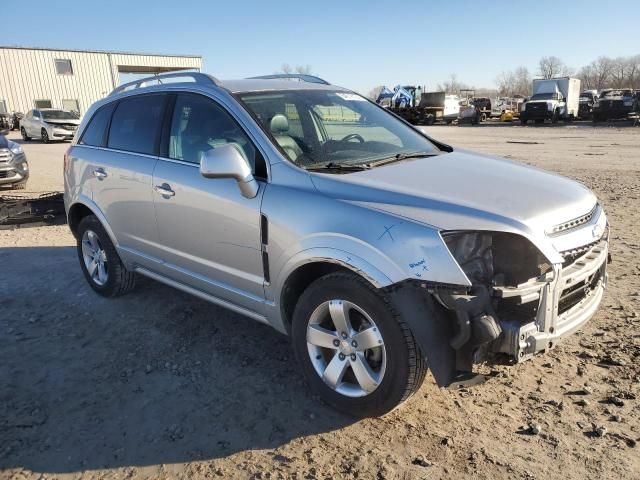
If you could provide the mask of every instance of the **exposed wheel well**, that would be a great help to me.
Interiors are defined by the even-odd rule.
[[[304,265],[295,270],[287,279],[283,287],[281,297],[281,307],[282,316],[286,329],[290,333],[294,309],[300,296],[309,285],[319,278],[330,273],[342,271],[353,273],[352,270],[337,264],[325,262],[312,262]]]
[[[72,232],[76,237],[77,228],[81,220],[85,217],[89,215],[93,215],[93,212],[86,205],[79,203],[72,205],[69,211],[68,218],[68,223]]]

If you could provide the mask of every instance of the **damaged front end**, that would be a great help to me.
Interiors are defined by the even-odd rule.
[[[608,228],[604,228],[593,242],[575,249],[560,252],[564,263],[553,264],[525,237],[512,233],[477,231],[454,231],[442,232],[443,240],[471,283],[470,287],[461,287],[414,282],[413,287],[421,287],[423,297],[430,297],[434,300],[422,300],[425,310],[422,325],[417,326],[418,321],[410,321],[411,326],[429,361],[430,367],[440,386],[459,386],[482,381],[481,377],[472,373],[474,363],[483,362],[491,353],[505,353],[518,363],[538,353],[554,347],[557,341],[573,332],[594,315],[602,298],[606,282],[606,268],[608,257]],[[396,291],[396,295],[415,302],[421,289],[402,286]],[[406,314],[416,319],[415,312]],[[425,295],[425,288],[432,295]],[[577,224],[574,228],[585,227]]]

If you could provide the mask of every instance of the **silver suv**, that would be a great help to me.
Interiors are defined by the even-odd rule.
[[[357,94],[314,77],[260,78],[222,82],[205,74],[185,73],[149,78],[120,87],[89,109],[65,157],[65,206],[85,279],[102,296],[117,296],[130,290],[138,273],[257,320],[291,336],[296,357],[312,390],[334,407],[357,416],[378,416],[394,408],[419,388],[429,368],[439,386],[471,385],[483,379],[473,372],[473,364],[505,354],[520,362],[555,346],[556,342],[581,326],[595,313],[605,291],[609,223],[594,194],[577,182],[511,161],[470,153],[433,140],[398,117]]]

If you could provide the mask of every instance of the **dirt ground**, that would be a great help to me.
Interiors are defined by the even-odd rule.
[[[382,418],[355,421],[324,406],[305,389],[287,339],[265,326],[156,283],[142,280],[135,292],[114,301],[95,296],[82,277],[71,235],[65,226],[29,228],[0,232],[0,478],[197,478],[400,479],[429,478],[548,479],[640,478],[640,408],[640,257],[640,128],[575,125],[553,127],[489,126],[429,126],[430,135],[457,146],[516,159],[573,177],[594,190],[604,205],[613,228],[608,290],[601,308],[588,325],[551,352],[516,366],[482,367],[491,376],[484,385],[459,391],[438,389],[429,375],[422,389],[401,408]],[[62,189],[62,155],[68,144],[48,145],[31,142],[25,145],[31,168],[30,191]]]

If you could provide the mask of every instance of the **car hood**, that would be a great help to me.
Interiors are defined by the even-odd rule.
[[[73,125],[77,126],[80,125],[81,121],[80,119],[65,119],[67,120],[59,119],[45,119],[44,121],[47,123],[54,125]]]
[[[318,191],[335,198],[391,213],[445,230],[460,230],[464,229],[510,231],[540,238],[554,226],[590,212],[597,200],[594,194],[582,184],[558,175],[512,161],[457,150],[453,152],[430,157],[405,161],[358,172],[341,175],[312,174],[312,179]]]

